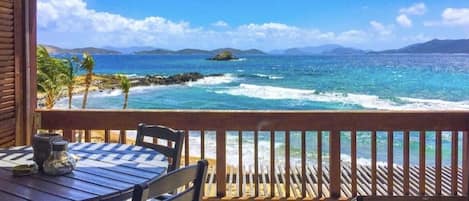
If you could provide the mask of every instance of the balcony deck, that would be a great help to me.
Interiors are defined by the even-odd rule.
[[[227,170],[226,181],[226,187],[227,197],[234,198],[242,197],[247,198],[255,196],[253,177],[254,179],[254,170],[253,166],[243,166],[243,184],[238,177],[238,167],[229,166]],[[318,187],[318,167],[314,165],[306,165],[306,197],[313,198],[330,197],[329,186],[329,168],[324,165],[322,178],[323,182],[323,186],[320,193]],[[427,166],[426,174],[427,196],[452,196],[453,194],[451,187],[451,166],[442,167],[442,177],[441,194],[438,195],[430,190],[436,187],[435,180],[435,167]],[[371,187],[371,165],[357,165],[357,179],[359,184],[357,187],[357,195],[373,195],[373,191]],[[261,164],[259,176],[259,197],[264,198],[268,198],[271,194],[271,190],[270,186],[271,182],[270,167],[266,164]],[[292,198],[302,198],[301,189],[302,183],[301,166],[291,166],[290,175],[290,194]],[[343,163],[341,169],[341,194],[344,199],[353,197],[351,185],[351,163]],[[387,165],[378,165],[377,168],[378,173],[376,178],[377,182],[376,196],[384,196],[388,195],[387,188]],[[285,168],[282,164],[275,166],[278,173],[274,176],[274,181],[275,188],[274,197],[285,197],[285,173],[281,171]],[[404,195],[403,186],[404,186],[403,171],[403,167],[395,164],[394,169],[394,182],[393,195]],[[418,182],[419,166],[411,166],[409,172],[410,175],[409,196],[419,196],[419,186]],[[205,193],[206,197],[215,197],[216,189],[216,171],[213,165],[209,169],[208,179],[206,185]],[[458,168],[458,185],[457,194],[462,195],[462,169]]]
[[[236,200],[279,200],[350,199],[358,195],[375,196],[404,196],[403,198],[430,196],[440,196],[462,198],[469,193],[469,111],[437,112],[338,111],[210,111],[112,110],[38,110],[36,117],[36,128],[58,130],[68,139],[72,141],[79,139],[86,142],[92,141],[96,132],[103,133],[103,142],[112,142],[113,132],[117,134],[120,143],[129,143],[128,132],[135,129],[138,123],[159,124],[185,131],[186,135],[183,153],[183,164],[188,165],[191,158],[206,158],[206,132],[215,133],[215,161],[211,164],[205,194],[205,200],[219,200],[223,199]],[[237,132],[237,153],[243,153],[243,137],[253,138],[254,165],[244,164],[242,154],[227,155],[228,132]],[[306,150],[311,133],[315,133],[314,137],[317,142],[313,147],[318,156],[313,161],[305,151],[301,151],[299,164],[292,164],[291,137],[293,133],[299,133],[300,139],[299,145],[301,150]],[[370,165],[364,165],[357,162],[357,136],[359,132],[369,132],[371,160]],[[259,134],[267,132],[269,139],[269,161],[261,163],[259,152],[265,150],[259,150]],[[410,132],[418,134],[418,162],[415,166],[410,163]],[[449,133],[451,155],[450,164],[442,163],[442,136],[444,132]],[[385,147],[387,158],[383,163],[378,163],[378,149],[377,136],[378,132],[387,134]],[[402,133],[402,166],[394,163],[395,149],[394,142],[396,132]],[[276,132],[283,132],[285,149],[278,154],[275,148]],[[200,132],[200,145],[194,146],[189,144],[189,132]],[[341,148],[344,144],[350,147],[350,162],[341,161]],[[434,160],[428,162],[426,151],[428,143],[434,143],[435,151]],[[341,135],[345,133],[349,134],[350,141],[341,141]],[[276,157],[281,157],[290,163],[277,164]],[[427,136],[428,132],[434,133],[435,138],[428,142]],[[226,160],[237,161],[238,167],[230,166]],[[193,149],[198,149],[200,155],[191,155]],[[458,144],[462,134],[462,147]]]

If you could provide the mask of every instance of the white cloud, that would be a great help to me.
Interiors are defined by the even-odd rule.
[[[469,25],[469,8],[447,8],[443,11],[442,16],[443,22],[444,24],[453,25]]]
[[[372,40],[385,38],[392,34],[392,26],[386,26],[376,21],[369,22],[373,29],[365,31],[357,29],[346,30],[341,32],[333,32],[310,28],[299,27],[286,24],[273,22],[261,23],[250,23],[234,27],[223,21],[219,21],[204,27],[194,27],[188,22],[183,21],[175,22],[159,16],[151,16],[141,19],[131,18],[117,14],[97,11],[89,8],[84,0],[38,0],[38,36],[39,42],[52,44],[66,47],[103,46],[152,46],[171,49],[188,48],[200,48],[209,49],[223,47],[271,49],[300,46],[315,45],[330,43],[336,43],[366,48],[377,45]],[[224,27],[223,29],[213,29],[213,26]]]
[[[430,27],[435,26],[458,26],[462,27],[469,28],[469,8],[445,8],[441,15],[441,19],[439,20],[427,21],[424,22],[424,26]]]
[[[211,26],[222,27],[228,27],[229,25],[227,22],[220,20],[211,24],[213,25]]]
[[[391,26],[385,26],[381,23],[373,20],[374,21],[370,21],[370,24],[374,31],[378,33],[379,35],[384,36],[390,35],[392,34],[392,30]]]
[[[404,27],[411,27],[412,25],[412,21],[406,16],[408,15],[402,14],[396,17],[396,22],[400,25]]]
[[[416,3],[411,6],[406,8],[402,8],[398,11],[402,14],[413,15],[424,15],[426,13],[427,9],[425,4],[423,3]]]

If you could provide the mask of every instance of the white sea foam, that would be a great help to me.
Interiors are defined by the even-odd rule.
[[[257,73],[258,74],[253,74],[258,77],[267,78],[273,80],[281,79],[285,78],[281,76],[269,75]]]
[[[230,83],[235,81],[239,79],[238,78],[232,74],[225,74],[221,76],[211,76],[205,77],[199,80],[192,82],[187,82],[186,85],[189,86],[208,85],[217,85]]]
[[[248,59],[246,58],[240,58],[231,60],[229,61],[236,62],[245,61]]]
[[[354,105],[358,105],[368,109],[395,110],[469,110],[469,101],[463,101],[455,102],[442,100],[428,99],[421,99],[402,97],[396,97],[401,101],[397,102],[390,100],[381,98],[375,95],[356,94],[348,93],[349,94],[330,92],[318,93],[314,90],[298,89],[280,87],[270,86],[264,86],[248,84],[241,84],[238,86],[216,91],[216,93],[224,94],[228,94],[236,96],[244,96],[263,99],[274,100],[296,100],[320,102],[330,102]]]

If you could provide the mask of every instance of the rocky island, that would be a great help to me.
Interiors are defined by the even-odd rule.
[[[232,52],[228,51],[224,51],[220,53],[219,53],[215,56],[211,58],[208,58],[208,60],[221,61],[227,61],[240,59],[233,56]]]

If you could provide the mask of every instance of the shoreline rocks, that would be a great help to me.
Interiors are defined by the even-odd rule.
[[[164,85],[172,85],[183,84],[189,82],[193,82],[202,79],[206,77],[214,77],[223,76],[223,74],[214,74],[204,75],[200,73],[196,72],[190,72],[186,73],[175,74],[168,76],[164,76],[153,74],[149,74],[144,76],[128,77],[131,83],[131,88],[141,86]],[[107,90],[111,90],[120,89],[120,80],[119,75],[113,74],[94,74],[92,80],[93,80],[89,90],[89,92],[104,92]],[[74,95],[83,94],[85,90],[84,83],[83,85],[84,76],[78,76],[73,92]],[[37,94],[38,102],[38,106],[41,107],[43,106],[44,98],[45,94],[39,93]],[[67,98],[66,88],[63,92],[58,99]]]

